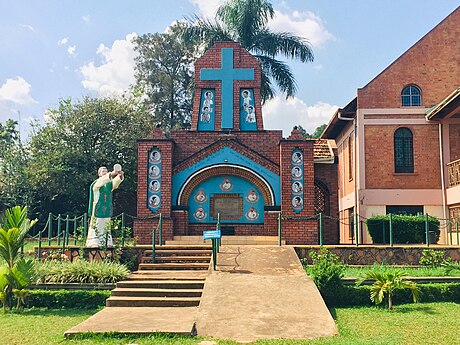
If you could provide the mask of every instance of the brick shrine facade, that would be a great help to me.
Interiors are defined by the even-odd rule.
[[[319,244],[318,220],[314,216],[320,212],[332,218],[338,219],[337,172],[336,157],[332,141],[304,139],[297,129],[293,129],[289,137],[283,139],[281,130],[264,130],[260,94],[261,72],[258,60],[235,42],[218,42],[195,62],[195,93],[191,129],[171,131],[167,137],[160,128],[155,128],[149,138],[138,139],[138,175],[137,218],[134,224],[134,233],[139,239],[141,245],[151,243],[152,230],[158,225],[158,217],[161,212],[163,225],[163,240],[170,240],[179,235],[193,235],[202,236],[203,230],[215,229],[218,213],[220,217],[223,234],[243,236],[276,236],[278,232],[278,217],[281,212],[283,239],[288,244]],[[323,243],[334,244],[339,242],[338,222],[326,217],[324,222]]]

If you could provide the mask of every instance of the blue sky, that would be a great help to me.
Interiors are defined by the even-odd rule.
[[[57,106],[59,98],[81,99],[84,95],[103,96],[121,94],[133,81],[134,54],[130,40],[133,36],[163,31],[174,21],[194,14],[211,18],[221,0],[140,0],[136,1],[106,0],[68,0],[16,1],[0,0],[0,121],[4,122],[7,118],[20,119],[23,138],[29,129],[27,123],[34,118],[42,120],[46,110]],[[344,106],[355,96],[357,87],[362,87],[460,5],[456,0],[283,0],[273,0],[277,17],[268,25],[275,31],[290,31],[309,39],[313,47],[316,60],[310,64],[289,63],[297,79],[298,91],[295,99],[286,102],[282,95],[265,105],[263,111],[266,129],[283,129],[286,136],[295,124],[300,124],[312,132],[318,125],[328,122],[337,106]]]

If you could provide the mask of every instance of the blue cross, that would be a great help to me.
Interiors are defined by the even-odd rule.
[[[222,129],[233,129],[233,81],[238,80],[254,80],[254,68],[233,69],[233,48],[222,48],[221,53],[222,67],[219,69],[200,69],[200,80],[217,80],[221,81],[221,86],[222,92],[221,96],[222,108],[222,118],[221,125]]]

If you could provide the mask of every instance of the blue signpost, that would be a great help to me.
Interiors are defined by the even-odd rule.
[[[213,263],[213,267],[215,271],[216,269],[217,256],[218,248],[218,242],[221,238],[221,230],[209,230],[207,231],[203,231],[203,239],[206,240],[211,240],[212,242]]]

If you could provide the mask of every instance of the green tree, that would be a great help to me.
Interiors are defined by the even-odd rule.
[[[366,280],[374,280],[370,293],[370,299],[376,304],[382,303],[385,297],[387,297],[388,305],[388,309],[391,310],[393,306],[393,295],[396,290],[410,289],[412,294],[414,303],[419,300],[419,289],[415,283],[404,278],[404,272],[400,270],[394,270],[382,272],[373,270],[370,270],[357,280],[357,286],[361,285]]]
[[[136,91],[146,96],[146,103],[152,113],[156,123],[161,123],[164,130],[182,128],[190,122],[192,109],[192,98],[194,85],[193,70],[193,63],[198,57],[198,44],[195,39],[184,43],[181,37],[186,24],[179,22],[169,27],[167,33],[146,34],[135,38],[135,49],[139,54],[136,59],[136,74]]]
[[[0,123],[0,159],[2,159],[5,151],[6,150],[17,143],[19,139],[19,132],[17,128],[18,122],[11,119],[7,119],[5,124]]]
[[[44,126],[36,128],[31,138],[29,153],[31,157],[28,169],[33,189],[36,193],[38,206],[41,214],[70,212],[79,215],[87,210],[89,185],[97,178],[97,168],[106,165],[110,171],[114,163],[120,163],[125,171],[126,180],[114,196],[115,213],[121,209],[131,213],[135,212],[137,169],[137,146],[136,139],[146,137],[153,127],[152,118],[148,111],[134,99],[101,99],[86,97],[81,101],[74,102],[70,99],[61,99],[57,108],[48,110],[46,115],[48,119]]]
[[[8,119],[3,126],[0,122],[0,213],[5,211],[9,207],[20,204],[29,206],[32,199],[31,189],[29,187],[29,181],[27,171],[27,164],[28,160],[27,147],[19,141],[19,132],[17,128],[18,122]]]
[[[312,134],[310,134],[300,125],[299,124],[298,129],[304,138],[309,139],[316,139],[320,138],[322,133],[326,127],[328,125],[324,124],[321,124],[323,125],[318,126]]]
[[[286,94],[286,98],[293,97],[296,91],[296,84],[295,79],[288,65],[282,61],[276,59],[277,55],[303,62],[313,62],[312,48],[306,39],[287,32],[276,33],[269,30],[267,26],[268,21],[274,17],[275,13],[271,3],[266,0],[229,0],[218,9],[215,21],[197,18],[188,21],[190,25],[183,36],[186,40],[197,37],[205,42],[205,49],[209,48],[217,41],[237,41],[258,59],[261,65],[262,74],[261,79],[261,97],[263,102],[274,97],[275,93],[274,83],[280,90]]]

